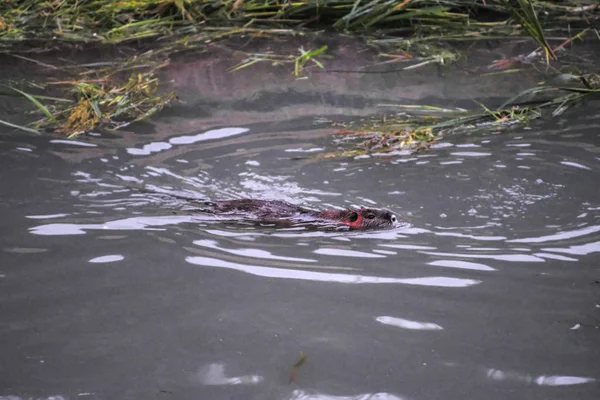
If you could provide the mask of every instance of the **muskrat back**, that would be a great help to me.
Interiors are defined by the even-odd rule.
[[[358,208],[354,209],[315,211],[311,210],[279,200],[237,199],[211,202],[215,214],[239,215],[264,222],[309,222],[335,223],[347,226],[353,229],[383,229],[393,227],[397,222],[397,217],[391,211],[384,209]]]

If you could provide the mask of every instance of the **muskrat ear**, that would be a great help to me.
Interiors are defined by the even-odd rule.
[[[352,222],[356,222],[358,219],[358,214],[356,212],[352,211],[349,215],[349,221]]]

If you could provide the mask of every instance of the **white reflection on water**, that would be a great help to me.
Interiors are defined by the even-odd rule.
[[[598,242],[594,242],[581,245],[574,245],[567,248],[543,248],[542,250],[544,251],[562,253],[576,255],[586,255],[591,253],[600,252],[600,241],[596,241]]]
[[[456,268],[472,270],[485,271],[493,271],[497,270],[493,268],[484,264],[463,261],[457,260],[439,260],[428,263],[428,265],[439,266],[443,267]]]
[[[204,231],[214,236],[226,237],[247,238],[252,238],[256,236],[265,236],[263,233],[251,231],[243,232],[238,231],[240,230],[232,231],[227,231],[216,229],[205,229]]]
[[[227,377],[225,373],[225,369],[223,364],[213,363],[199,369],[196,373],[191,376],[192,381],[205,385],[231,385],[252,384],[256,384],[263,381],[263,377],[259,375],[248,375],[232,377]]]
[[[401,249],[416,250],[434,250],[437,248],[435,247],[419,245],[401,244],[379,244],[380,247],[385,247]]]
[[[405,319],[396,317],[386,316],[379,316],[374,319],[382,324],[394,326],[405,329],[412,330],[443,330],[443,327],[437,324],[429,322],[422,322]]]
[[[464,234],[452,232],[434,232],[435,235],[440,236],[449,236],[465,238],[469,238],[474,240],[487,241],[499,241],[504,240],[507,238],[503,236],[480,236],[468,234]]]
[[[65,213],[59,213],[61,214],[57,214],[39,215],[35,215],[25,216],[26,218],[31,219],[49,219],[65,217],[71,214]]]
[[[156,153],[161,151],[170,149],[173,145],[163,142],[153,142],[143,146],[141,149],[135,148],[127,148],[127,152],[132,155],[149,155],[153,153]]]
[[[320,393],[311,393],[301,390],[295,390],[284,400],[403,400],[403,398],[393,394],[383,392],[377,393],[368,393],[355,395],[345,396],[339,396],[331,395]]]
[[[342,249],[330,248],[322,248],[312,251],[317,254],[326,255],[340,256],[347,257],[370,258],[385,258],[385,255],[356,251]]]
[[[525,238],[508,240],[507,242],[512,243],[539,243],[562,240],[574,238],[584,236],[593,233],[600,232],[600,226],[595,225],[569,231],[559,232],[555,234],[538,237]]]
[[[277,256],[268,251],[259,249],[249,248],[227,249],[218,246],[218,242],[213,240],[197,240],[192,243],[198,246],[205,247],[221,251],[227,253],[247,257],[259,258],[263,259],[299,262],[305,262],[309,263],[313,262],[317,262],[317,260],[312,259]]]
[[[564,165],[571,166],[573,167],[587,170],[591,170],[592,169],[586,166],[578,163],[567,161],[561,161],[560,163]]]
[[[88,224],[60,223],[40,225],[33,227],[29,229],[30,233],[38,235],[78,235],[85,234],[87,230],[150,230],[161,231],[165,229],[151,228],[155,226],[163,226],[189,222],[198,222],[197,216],[159,216],[157,217],[135,217],[111,221],[101,224]]]
[[[394,240],[400,238],[405,238],[408,237],[402,234],[417,234],[430,232],[426,230],[412,227],[407,223],[401,223],[396,227],[381,231],[350,231],[343,229],[346,227],[339,227],[341,234],[337,234],[336,231],[307,231],[293,232],[289,229],[278,229],[277,233],[275,233],[271,236],[282,237],[295,237],[299,238],[316,237],[326,237],[338,240],[344,240],[348,241],[351,239],[373,239]]]
[[[45,397],[29,397],[31,396],[24,397],[13,395],[8,395],[4,396],[0,395],[0,400],[67,400],[67,398],[66,398],[61,395],[57,395]]]
[[[220,139],[237,135],[250,131],[246,128],[221,128],[219,129],[215,129],[194,135],[181,136],[172,138],[169,141],[170,144],[175,144],[179,145],[184,144],[192,144],[201,141]]]
[[[564,261],[578,261],[578,259],[573,258],[564,256],[546,253],[535,253],[532,255],[539,257]]]
[[[294,148],[286,149],[285,152],[300,152],[307,153],[324,151],[324,148],[316,147],[314,148],[310,148],[306,149],[300,148]]]
[[[589,377],[569,376],[562,376],[558,375],[548,376],[541,375],[539,376],[512,371],[501,370],[497,369],[487,369],[485,371],[487,378],[497,381],[514,381],[526,383],[534,383],[540,386],[568,386],[589,383],[595,382],[597,380]]]
[[[90,263],[107,263],[119,261],[123,260],[124,258],[123,256],[119,254],[120,255],[109,255],[97,257],[89,260]]]
[[[172,148],[172,145],[177,145],[192,144],[201,141],[213,140],[241,134],[247,132],[248,128],[222,128],[208,131],[194,135],[182,136],[172,138],[167,142],[153,142],[143,145],[142,148],[127,148],[127,152],[132,155],[148,155]]]
[[[79,141],[71,140],[65,140],[58,139],[54,140],[50,140],[50,143],[59,144],[65,144],[77,146],[88,147],[98,147],[96,144]]]
[[[452,152],[451,155],[465,157],[480,157],[491,156],[492,154],[493,153],[481,152]]]
[[[514,262],[546,262],[543,258],[532,256],[534,255],[518,254],[499,254],[495,255],[487,254],[475,254],[471,253],[467,254],[455,253],[435,252],[427,251],[420,251],[420,253],[425,254],[447,257],[468,258],[491,259],[503,261]]]
[[[226,261],[214,258],[194,256],[188,256],[185,260],[192,264],[203,266],[230,269],[244,272],[250,274],[263,277],[303,280],[325,282],[355,284],[372,283],[389,283],[413,285],[440,287],[466,287],[482,283],[478,280],[466,279],[447,277],[431,277],[409,278],[405,279],[349,274],[318,272],[296,269],[291,269],[275,268],[260,266],[240,264]]]

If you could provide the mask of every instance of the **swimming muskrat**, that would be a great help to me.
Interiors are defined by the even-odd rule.
[[[386,209],[359,208],[337,209],[318,211],[308,209],[279,200],[240,199],[216,201],[207,200],[146,188],[138,190],[143,192],[162,195],[186,201],[191,208],[186,207],[187,211],[213,214],[217,216],[226,216],[232,220],[250,221],[290,227],[308,224],[329,227],[334,226],[360,230],[373,229],[382,229],[391,228],[398,224],[398,220],[395,214]]]
[[[357,208],[352,208],[340,210],[335,209],[331,210],[317,211],[311,210],[279,200],[238,199],[210,202],[201,202],[210,209],[201,209],[219,215],[239,215],[259,222],[290,225],[301,223],[307,223],[331,225],[332,224],[346,226],[352,229],[383,229],[393,227],[397,222],[397,217],[390,211],[385,209]]]

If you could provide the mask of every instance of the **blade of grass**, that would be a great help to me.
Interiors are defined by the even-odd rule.
[[[47,100],[52,101],[69,103],[73,103],[73,100],[62,98],[48,96],[38,95],[33,96],[37,99]],[[17,97],[21,97],[21,95],[16,93],[1,91],[0,89],[0,95],[3,96]]]
[[[13,128],[21,130],[27,132],[39,135],[40,133],[39,131],[23,126],[15,124],[2,120],[0,120],[0,124]]]
[[[11,89],[20,94],[31,102],[47,116],[51,121],[55,121],[55,118],[53,114],[40,102],[33,96],[27,93],[12,87],[10,87]]]

